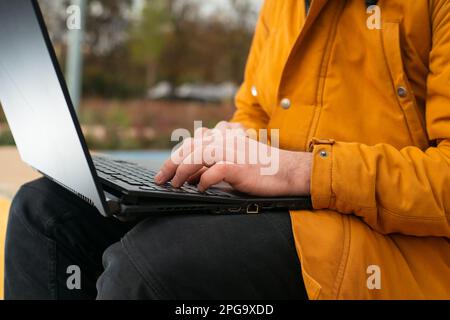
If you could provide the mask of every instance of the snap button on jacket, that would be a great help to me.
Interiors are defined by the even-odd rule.
[[[313,0],[307,15],[304,1],[293,0],[266,0],[260,16],[246,70],[245,80],[236,97],[237,110],[233,120],[253,129],[280,129],[280,144],[283,149],[314,152],[314,160],[311,187],[314,210],[291,212],[295,241],[308,294],[311,299],[450,299],[450,2],[446,0],[378,0],[381,16],[381,29],[368,28],[366,20],[370,17],[364,0]],[[370,285],[374,270],[378,271],[378,286]],[[252,86],[259,89],[257,95],[252,94]],[[289,107],[281,102],[289,98]]]

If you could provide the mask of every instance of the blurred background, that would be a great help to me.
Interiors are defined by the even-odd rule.
[[[39,0],[61,67],[68,78],[73,100],[78,107],[78,114],[90,148],[97,150],[163,150],[171,147],[170,134],[176,128],[193,129],[193,120],[202,120],[205,126],[210,126],[231,116],[234,110],[233,97],[243,77],[243,73],[261,0],[85,0],[85,24],[83,28],[83,39],[79,47],[74,48],[82,53],[82,60],[74,60],[73,45],[74,37],[70,34],[78,32],[67,28],[68,7],[81,1],[57,0]],[[0,117],[0,145],[14,145],[2,111]],[[80,72],[79,93],[73,87],[76,74]]]
[[[193,129],[194,121],[201,120],[204,126],[214,126],[218,121],[230,119],[234,111],[233,97],[243,78],[245,65],[259,11],[263,0],[38,0],[42,11],[61,67],[65,75],[88,144],[91,149],[155,167],[168,157],[170,149],[175,145],[170,138],[173,130],[179,128]],[[0,104],[0,196],[11,198],[23,183],[37,177],[36,173],[21,162],[14,146],[14,142]],[[80,10],[82,21],[80,30],[72,30],[69,23],[74,14],[73,5]]]

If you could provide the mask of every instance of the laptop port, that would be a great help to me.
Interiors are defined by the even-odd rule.
[[[226,210],[230,213],[237,214],[242,212],[242,208],[240,207],[238,208],[229,208]]]
[[[248,206],[247,207],[247,214],[259,214],[260,212],[260,208],[258,204],[252,204]]]

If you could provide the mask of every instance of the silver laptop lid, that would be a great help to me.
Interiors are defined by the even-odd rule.
[[[23,161],[93,205],[104,215],[107,215],[104,194],[99,183],[66,87],[44,24],[37,2],[33,0],[0,0],[0,100],[20,154]]]

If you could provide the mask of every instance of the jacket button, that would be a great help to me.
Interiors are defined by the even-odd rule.
[[[328,158],[329,154],[326,150],[321,150],[319,153],[320,157],[325,159]]]
[[[406,98],[408,95],[408,91],[405,87],[401,86],[399,88],[398,86],[397,93],[400,98]]]
[[[253,97],[257,97],[258,95],[258,91],[256,87],[257,86],[252,86],[251,91],[251,93]]]
[[[291,107],[291,103],[290,99],[286,98],[285,98],[281,100],[281,107],[286,110],[290,108]]]

